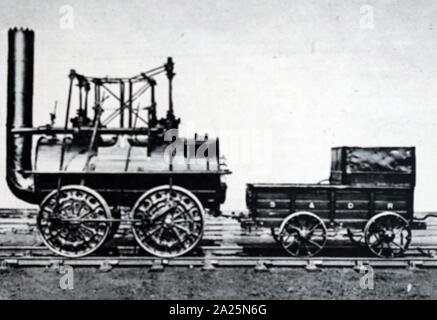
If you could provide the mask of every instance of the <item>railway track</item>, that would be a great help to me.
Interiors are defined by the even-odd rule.
[[[305,268],[309,270],[316,270],[322,268],[353,268],[359,270],[364,264],[376,268],[407,268],[411,269],[422,268],[437,268],[437,257],[432,257],[421,255],[416,250],[410,250],[408,256],[400,258],[385,259],[365,256],[357,257],[350,257],[327,256],[307,258],[299,258],[287,256],[264,256],[248,255],[242,251],[242,246],[222,246],[201,246],[193,253],[196,255],[167,259],[163,259],[150,256],[137,255],[132,246],[118,246],[113,252],[104,256],[93,256],[77,259],[71,259],[55,256],[46,248],[42,246],[0,246],[0,269],[4,269],[20,267],[33,267],[56,268],[61,266],[84,267],[91,267],[98,268],[103,271],[108,271],[115,267],[142,267],[147,268],[151,271],[161,271],[169,267],[178,267],[195,268],[205,270],[213,270],[217,268],[232,267],[253,268],[258,271],[267,271],[273,268]],[[114,251],[124,255],[114,255]]]
[[[129,236],[129,226],[120,227],[120,236],[112,242],[105,246],[94,256],[90,256],[78,259],[69,259],[53,255],[40,241],[34,227],[36,210],[0,209],[0,268],[5,269],[15,267],[39,267],[52,268],[57,266],[66,265],[77,267],[94,267],[104,270],[109,270],[115,267],[141,267],[148,268],[152,271],[159,271],[169,267],[176,267],[199,268],[205,270],[210,270],[223,267],[239,267],[254,268],[260,271],[268,270],[274,268],[306,268],[310,270],[316,270],[320,268],[360,268],[363,264],[378,268],[437,268],[437,224],[432,221],[428,224],[428,230],[416,232],[413,236],[413,242],[403,258],[383,259],[370,256],[366,250],[351,246],[350,242],[342,240],[340,236],[332,242],[320,257],[304,258],[288,257],[274,241],[268,231],[264,229],[254,230],[249,233],[241,229],[239,223],[235,220],[223,218],[209,218],[206,222],[205,234],[200,246],[189,255],[171,259],[161,259],[150,256],[146,256]]]
[[[266,271],[272,268],[305,268],[308,270],[316,270],[322,268],[350,268],[359,269],[366,265],[376,268],[408,268],[412,269],[421,268],[437,268],[437,259],[424,257],[384,259],[378,258],[356,258],[323,257],[307,258],[281,257],[259,257],[217,256],[202,257],[198,256],[186,257],[181,257],[169,259],[159,259],[155,257],[134,256],[112,257],[104,257],[96,256],[77,259],[68,259],[55,256],[46,256],[42,257],[34,256],[24,256],[22,257],[0,257],[0,269],[6,269],[12,267],[34,267],[57,268],[61,266],[84,267],[93,267],[98,268],[103,271],[108,271],[115,267],[140,267],[149,268],[150,271],[160,271],[170,267],[177,267],[196,268],[204,270],[212,270],[216,268],[233,267],[238,267],[253,268],[259,271]]]

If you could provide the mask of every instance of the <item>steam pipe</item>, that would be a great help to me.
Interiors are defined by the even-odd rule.
[[[35,187],[33,175],[25,172],[32,170],[32,162],[31,158],[32,150],[32,135],[15,134],[11,132],[13,129],[22,128],[33,128],[33,85],[34,63],[34,31],[27,29],[20,29],[14,28],[9,30],[8,35],[8,77],[7,100],[7,120],[6,124],[7,132],[7,168],[6,177],[7,183],[12,193],[18,198],[27,202],[36,203],[40,200],[34,191]]]

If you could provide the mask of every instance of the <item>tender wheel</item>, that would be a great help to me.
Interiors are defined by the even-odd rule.
[[[298,212],[290,215],[283,221],[279,230],[279,241],[286,251],[293,256],[301,256],[299,255],[313,256],[320,252],[323,248],[327,239],[327,230],[323,221],[315,214],[308,212]]]
[[[133,232],[136,239],[142,248],[151,254],[160,257],[174,257],[182,255],[193,249],[201,239],[203,234],[204,218],[204,210],[202,205],[194,194],[183,188],[176,186],[171,186],[165,185],[150,190],[140,197],[132,210],[132,218],[141,220],[133,224]]]
[[[372,217],[367,223],[364,230],[366,243],[370,250],[376,255],[380,257],[396,257],[402,255],[409,245],[411,241],[411,230],[408,221],[397,213],[389,212],[383,212]]]
[[[67,257],[81,257],[90,254],[99,248],[105,241],[111,229],[111,222],[106,220],[111,219],[111,215],[110,210],[105,200],[98,193],[87,187],[76,185],[61,187],[60,193],[56,189],[48,195],[43,201],[40,206],[40,210],[37,219],[37,226],[44,242],[50,250],[60,255]]]

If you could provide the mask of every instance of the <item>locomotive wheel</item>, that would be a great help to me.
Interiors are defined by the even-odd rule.
[[[396,257],[402,255],[409,245],[411,241],[411,230],[408,221],[399,214],[391,212],[384,212],[376,215],[371,218],[366,225],[364,230],[366,243],[369,249],[376,255],[380,257]]]
[[[133,224],[133,232],[136,239],[139,244],[144,250],[153,255],[166,258],[180,256],[188,252],[194,248],[202,238],[204,222],[204,210],[202,205],[194,194],[182,187],[165,185],[150,190],[141,196],[133,208],[131,214],[133,219],[138,219],[142,221]]]
[[[283,221],[279,230],[279,240],[284,249],[293,256],[314,256],[322,250],[327,240],[327,230],[323,221],[315,214],[308,212],[298,212],[290,215]]]
[[[62,256],[75,258],[84,256],[90,254],[99,248],[105,241],[111,229],[111,221],[104,221],[111,218],[110,210],[105,200],[96,192],[88,187],[77,185],[69,185],[61,188],[59,194],[57,189],[48,195],[43,201],[40,206],[40,210],[37,219],[37,226],[44,242],[50,250]]]

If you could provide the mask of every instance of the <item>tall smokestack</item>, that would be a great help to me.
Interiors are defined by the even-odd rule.
[[[31,128],[33,125],[33,84],[34,62],[34,32],[31,30],[14,28],[9,30],[8,37],[9,42],[8,61],[7,113],[7,182],[10,189],[15,196],[27,202],[37,203],[34,191],[34,181],[33,176],[23,171],[32,170],[31,152],[32,154],[32,135],[14,134],[10,130],[18,128]]]

